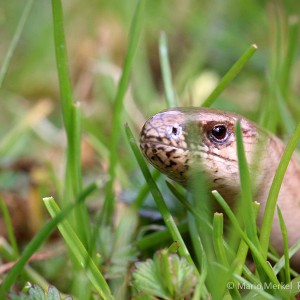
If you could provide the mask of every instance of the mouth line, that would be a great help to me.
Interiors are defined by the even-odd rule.
[[[140,145],[150,144],[154,146],[167,147],[174,149],[179,150],[187,151],[192,153],[193,152],[199,152],[205,154],[209,156],[217,157],[225,161],[227,161],[236,163],[238,161],[235,159],[225,158],[225,157],[219,154],[213,152],[209,152],[201,149],[197,149],[196,151],[192,151],[186,148],[170,145],[164,144],[164,143],[149,141],[148,142],[142,141],[144,142],[140,142]],[[202,158],[205,159],[207,158]]]
[[[187,151],[190,151],[186,148],[180,147],[172,145],[170,145],[163,143],[159,142],[147,141],[148,142],[143,141],[139,143],[141,144],[139,145],[144,145],[149,144],[159,146],[165,147],[169,147],[175,149]]]

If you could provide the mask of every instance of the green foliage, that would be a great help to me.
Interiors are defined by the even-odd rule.
[[[57,289],[64,290],[78,299],[241,299],[294,299],[299,292],[300,278],[288,261],[289,256],[300,248],[300,241],[288,250],[284,220],[278,211],[285,247],[284,256],[280,257],[269,250],[269,235],[279,189],[292,152],[296,148],[300,132],[298,122],[300,117],[297,67],[299,63],[299,3],[295,1],[230,1],[225,4],[212,1],[105,1],[72,1],[67,4],[59,0],[45,1],[25,1],[12,0],[3,2],[0,11],[1,35],[0,104],[0,179],[16,173],[9,182],[1,180],[1,211],[9,235],[0,241],[1,275],[0,298],[23,299],[64,299]],[[193,192],[188,194],[183,188],[169,182],[156,171],[149,170],[138,148],[135,136],[146,119],[156,112],[170,106],[201,105],[239,112],[258,122],[264,127],[284,137],[296,130],[290,141],[276,174],[269,196],[265,219],[261,231],[256,227],[255,220],[259,207],[252,203],[251,182],[238,123],[237,132],[242,203],[238,217],[216,190],[211,197],[204,181],[195,176]],[[62,247],[61,262],[51,280],[45,271],[51,262],[47,257],[36,263],[36,257],[45,250],[55,257]],[[16,221],[39,222],[25,239],[15,226]],[[149,202],[162,219],[156,220],[143,217]],[[223,209],[223,213],[213,213],[210,206],[214,198]],[[25,204],[28,215],[13,214],[20,206],[18,201]],[[178,198],[182,212],[171,212],[170,206]],[[28,281],[35,283],[26,293],[18,290]],[[256,264],[255,272],[249,262],[248,251]],[[259,47],[249,46],[254,41]],[[49,238],[57,228],[58,232]],[[275,264],[270,265],[267,258]]]
[[[181,258],[176,254],[168,254],[168,250],[162,250],[154,255],[153,260],[149,259],[144,262],[138,262],[135,264],[136,268],[133,272],[133,287],[137,289],[140,295],[147,297],[152,296],[156,299],[161,298],[170,300],[183,299],[192,299],[192,294],[197,282],[197,275],[192,265],[189,264],[185,258],[181,257]]]
[[[49,286],[47,291],[44,291],[39,285],[35,284],[33,286],[29,283],[28,282],[26,289],[28,290],[26,294],[24,293],[23,293],[19,295],[10,295],[11,300],[72,300],[73,298],[69,296],[65,296],[61,295],[57,288],[53,286]],[[30,285],[28,288],[28,284]]]

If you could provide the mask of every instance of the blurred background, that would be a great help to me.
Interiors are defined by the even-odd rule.
[[[297,32],[286,93],[281,95],[288,100],[289,114],[291,118],[291,126],[287,128],[260,113],[268,106],[271,112],[282,63],[288,56],[287,49],[290,24],[297,24],[300,11],[300,2],[293,0],[278,1],[258,0],[200,0],[146,0],[142,29],[129,88],[124,104],[125,109],[124,122],[128,121],[137,138],[143,122],[153,114],[166,108],[159,56],[159,41],[162,30],[166,33],[174,87],[181,106],[200,105],[226,72],[251,44],[256,43],[259,49],[213,106],[243,114],[282,135],[292,132],[294,122],[299,121],[300,67],[299,37]],[[53,36],[52,10],[50,1],[35,1],[12,57],[0,91],[0,192],[11,213],[18,242],[23,246],[36,233],[48,217],[41,201],[41,197],[50,196],[60,197],[65,164],[65,137],[62,120]],[[128,43],[128,34],[136,3],[134,0],[84,0],[64,0],[65,33],[69,60],[69,70],[71,75],[75,100],[80,102],[82,114],[82,165],[85,184],[100,179],[103,188],[107,179],[108,153],[115,93]],[[4,60],[25,6],[25,1],[5,0],[0,2],[0,62]],[[137,167],[125,139],[118,149],[121,163],[115,189],[129,201],[134,184],[141,184]],[[90,212],[96,212],[101,204],[103,189],[89,203]],[[6,236],[5,226],[1,218],[0,235]],[[47,277],[51,278],[50,266],[42,266],[49,269]]]

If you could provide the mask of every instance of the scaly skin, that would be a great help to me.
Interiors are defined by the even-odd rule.
[[[217,189],[231,206],[235,198],[240,192],[240,183],[236,147],[235,126],[237,119],[241,121],[244,146],[247,159],[253,179],[252,183],[255,200],[261,204],[258,220],[260,226],[269,190],[276,170],[286,145],[279,139],[270,133],[260,128],[254,123],[239,115],[218,110],[193,107],[189,108],[177,108],[166,110],[155,115],[146,122],[141,132],[140,145],[142,151],[151,164],[172,179],[187,187],[190,167],[201,160],[201,166],[209,181],[211,189]],[[294,244],[300,237],[300,198],[299,194],[300,182],[300,161],[295,153],[290,162],[283,181],[277,202],[282,212],[288,232],[289,245]],[[283,250],[282,236],[276,211],[275,212],[271,235],[271,243],[281,254]],[[293,256],[292,263],[294,267],[300,268],[300,250]],[[216,125],[218,130],[226,129],[226,135],[214,137]]]

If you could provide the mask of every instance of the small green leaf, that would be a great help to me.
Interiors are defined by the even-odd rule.
[[[133,273],[134,285],[137,290],[148,296],[159,297],[165,299],[183,299],[192,295],[197,281],[197,275],[194,268],[187,261],[184,257],[180,257],[175,254],[173,254],[166,256],[162,254],[168,252],[164,249],[163,251],[156,253],[153,260],[148,260],[144,262],[140,262],[136,264],[136,269]],[[163,263],[167,257],[168,263]]]
[[[49,286],[48,290],[47,299],[48,300],[60,300],[61,298],[60,294],[56,287],[52,286]]]
[[[35,300],[45,300],[47,299],[45,293],[42,288],[37,285],[34,285],[29,291],[29,295],[31,296],[30,299]]]

